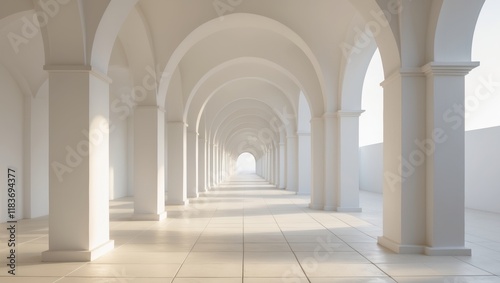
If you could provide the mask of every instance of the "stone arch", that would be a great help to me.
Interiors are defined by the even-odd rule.
[[[310,84],[314,86],[313,90],[304,89],[310,103],[313,113],[319,116],[324,112],[324,86],[322,73],[318,63],[313,53],[302,39],[290,29],[282,24],[274,20],[265,17],[252,14],[234,14],[226,16],[223,24],[217,19],[212,20],[200,26],[189,35],[177,48],[171,57],[165,69],[165,73],[172,74],[176,69],[180,62],[189,50],[198,42],[218,32],[233,28],[243,27],[264,30],[271,32],[291,42],[302,51],[316,73],[315,81]],[[160,104],[169,97],[166,90],[169,89],[170,80],[166,80],[161,83],[159,88],[160,98]]]
[[[441,0],[432,2],[432,15],[428,41],[429,43],[427,52],[429,55],[429,61],[440,62],[468,62],[471,58],[472,43],[475,26],[485,0],[474,1],[458,0],[460,1]]]

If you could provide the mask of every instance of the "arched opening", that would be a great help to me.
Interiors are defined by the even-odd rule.
[[[256,159],[251,153],[245,152],[241,154],[240,154],[237,160],[236,165],[236,174],[239,175],[245,175],[256,174]]]
[[[384,79],[384,75],[381,58],[378,48],[374,54],[368,67],[363,84],[362,99],[362,108],[365,112],[360,117],[359,143],[360,161],[360,190],[382,194],[383,189],[383,88],[379,85]]]
[[[308,103],[302,91],[299,97],[297,129],[298,143],[298,194],[311,194],[311,157],[312,153],[311,140],[311,126],[310,122],[312,117]]]
[[[500,198],[500,177],[495,170],[500,162],[500,151],[497,146],[500,139],[500,114],[498,110],[500,106],[500,57],[498,53],[500,46],[500,37],[495,36],[500,28],[500,20],[497,16],[500,11],[500,1],[487,0],[484,5],[477,22],[473,39],[472,54],[472,61],[480,61],[480,66],[474,69],[466,78],[466,85],[465,106],[463,110],[455,112],[453,116],[458,124],[465,120],[465,177],[466,207],[500,213],[498,206],[494,200]]]

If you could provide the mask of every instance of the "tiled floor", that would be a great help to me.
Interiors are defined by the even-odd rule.
[[[217,190],[206,193],[186,207],[167,207],[169,218],[161,222],[139,222],[129,221],[132,213],[132,199],[126,198],[111,202],[111,238],[115,240],[116,249],[91,263],[40,263],[40,252],[47,250],[47,217],[19,222],[17,241],[22,242],[18,249],[17,277],[7,277],[6,258],[6,244],[1,248],[0,282],[77,282],[160,282],[189,283],[193,282],[212,283],[278,283],[311,282],[315,283],[400,282],[406,283],[435,282],[457,283],[468,282],[500,282],[500,215],[467,210],[467,245],[473,249],[473,257],[431,257],[420,255],[400,255],[392,253],[376,244],[376,237],[381,234],[381,195],[362,193],[363,213],[337,213],[311,210],[307,209],[308,197],[294,195],[288,192],[271,188],[264,182],[241,176]],[[6,243],[6,232],[2,230],[0,237],[1,243]]]

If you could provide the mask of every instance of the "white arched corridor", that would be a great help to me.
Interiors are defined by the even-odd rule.
[[[253,1],[156,0],[19,0],[0,2],[0,111],[2,120],[1,167],[6,172],[0,182],[16,190],[16,195],[2,194],[0,221],[19,220],[19,241],[31,249],[26,253],[19,247],[19,275],[28,276],[22,265],[34,263],[36,276],[43,276],[43,262],[68,262],[68,272],[48,274],[49,280],[83,280],[87,277],[108,277],[139,278],[150,276],[188,282],[189,277],[210,278],[221,274],[237,280],[294,280],[298,282],[346,282],[344,277],[380,278],[381,282],[405,281],[405,277],[443,276],[436,280],[454,280],[454,276],[483,276],[498,281],[499,271],[484,263],[486,253],[499,263],[500,232],[466,225],[466,216],[492,224],[498,215],[466,211],[466,204],[497,213],[490,199],[499,194],[493,177],[481,183],[484,196],[472,197],[470,180],[481,180],[483,171],[475,170],[485,159],[475,159],[466,154],[465,118],[450,114],[466,102],[465,76],[480,64],[471,58],[475,28],[484,2],[463,0],[331,0],[308,3],[299,0]],[[375,50],[379,56],[384,110],[371,117],[383,126],[383,137],[376,137],[377,147],[360,147],[360,137],[367,138],[360,120],[369,101],[362,88]],[[131,265],[137,263],[129,253],[145,260],[144,270],[135,274]],[[433,255],[447,263],[436,270],[428,270]],[[321,261],[312,253],[328,239],[327,247]],[[274,272],[267,273],[260,263],[276,264]],[[155,259],[167,267],[156,276]],[[196,277],[187,267],[207,271]],[[406,260],[415,272],[404,273]],[[112,264],[125,264],[121,274]],[[8,208],[14,197],[15,215]],[[491,253],[485,252],[483,242],[487,242]],[[478,250],[480,257],[471,256],[472,250]]]

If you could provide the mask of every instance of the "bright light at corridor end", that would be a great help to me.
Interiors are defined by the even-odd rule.
[[[253,155],[247,152],[245,152],[240,155],[237,160],[236,167],[236,173],[239,174],[255,174],[256,172],[256,161]]]

